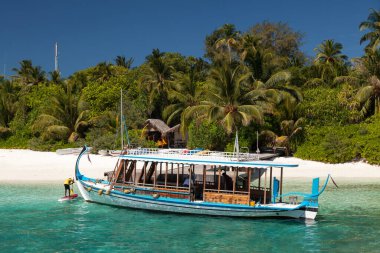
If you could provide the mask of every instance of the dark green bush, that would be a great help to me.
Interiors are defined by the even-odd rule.
[[[0,139],[4,139],[8,138],[11,134],[11,129],[9,128],[1,127],[0,125]]]
[[[340,88],[317,87],[303,90],[304,100],[298,105],[297,113],[300,117],[304,117],[307,121],[307,123],[314,126],[327,125],[331,125],[344,124],[350,122],[351,116],[350,110],[349,110],[339,103],[338,96],[341,90]]]
[[[200,148],[212,150],[224,150],[225,146],[228,141],[228,137],[225,133],[221,126],[213,122],[204,121],[199,124],[194,123],[194,122],[190,124],[188,132],[188,140],[187,144],[188,148]]]
[[[334,126],[312,127],[307,129],[306,141],[298,147],[295,156],[304,159],[322,161],[322,162],[337,163],[348,162],[357,159],[364,159],[373,164],[380,164],[380,145],[380,118],[373,118],[370,120],[360,124],[341,126]]]

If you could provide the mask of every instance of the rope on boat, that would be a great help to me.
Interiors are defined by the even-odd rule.
[[[330,174],[330,176],[331,180],[336,187],[337,188],[339,188],[335,181],[334,180]]]

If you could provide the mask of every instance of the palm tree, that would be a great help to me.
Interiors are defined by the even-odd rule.
[[[147,89],[150,94],[150,103],[156,112],[154,114],[159,114],[167,104],[167,100],[168,100],[167,96],[169,87],[169,81],[172,76],[172,67],[165,63],[163,58],[164,54],[158,49],[153,49],[152,54],[146,57],[147,61],[149,67],[147,75],[144,77],[143,82],[147,85]]]
[[[287,154],[288,155],[290,151],[295,149],[297,144],[293,142],[297,142],[297,137],[299,137],[303,130],[304,119],[300,118],[295,121],[293,120],[283,120],[280,125],[281,125],[282,136],[276,138],[276,142],[281,142],[284,147],[286,148]]]
[[[264,63],[264,55],[262,51],[259,47],[259,45],[260,39],[250,34],[246,34],[241,38],[239,46],[240,56],[241,60],[249,67],[252,73],[254,80],[262,80],[264,69],[263,71]]]
[[[324,64],[334,64],[343,62],[347,60],[347,56],[343,54],[342,53],[341,51],[343,48],[342,44],[334,42],[334,40],[324,40],[318,47],[314,49],[317,53],[316,57],[314,61],[317,63]]]
[[[265,130],[260,133],[260,135],[268,140],[272,144],[274,148],[277,147],[284,147],[287,155],[293,150],[293,152],[297,145],[297,141],[302,137],[304,118],[300,118],[296,120],[284,120],[280,122],[281,135],[279,136],[272,131],[268,130]]]
[[[337,43],[332,40],[324,40],[318,47],[314,49],[317,53],[314,61],[315,66],[319,69],[320,74],[320,78],[319,82],[325,83],[332,82],[333,79],[338,76],[344,74],[346,67],[347,56],[342,53],[343,47],[341,43]],[[312,82],[316,82],[319,80],[315,80]]]
[[[113,72],[112,65],[106,62],[102,62],[98,64],[97,64],[95,68],[94,74],[93,74],[95,79],[102,82],[109,80],[113,74]]]
[[[293,114],[297,104],[303,100],[303,97],[299,89],[289,84],[289,82],[291,79],[291,73],[287,71],[279,71],[271,76],[265,83],[259,80],[254,81],[249,89],[250,90],[246,95],[256,99],[257,100],[260,98],[265,101],[271,103],[265,103],[261,106],[265,106],[268,112],[280,114],[281,118],[293,118]],[[275,104],[275,108],[271,107]]]
[[[30,85],[36,85],[45,81],[46,81],[45,73],[46,72],[42,70],[40,66],[37,66],[33,68],[30,76],[31,77],[29,86]]]
[[[364,118],[373,114],[378,114],[380,110],[380,49],[373,51],[369,49],[364,57],[353,59],[354,65],[353,69],[348,76],[337,77],[334,81],[341,83],[347,83],[355,87],[360,87],[353,101],[352,105],[359,108],[361,117]]]
[[[362,117],[373,114],[378,115],[380,112],[380,80],[378,76],[372,75],[369,79],[367,84],[369,85],[360,88],[356,96],[357,101],[360,103],[361,110],[360,111]]]
[[[379,47],[380,43],[380,11],[377,11],[373,9],[371,9],[371,13],[369,15],[367,19],[367,21],[362,22],[359,26],[360,31],[367,30],[368,28],[369,31],[361,37],[360,41],[360,45],[361,44],[366,41],[369,41],[369,43],[366,47],[366,50],[370,50],[374,51]]]
[[[175,74],[171,89],[169,89],[168,93],[168,97],[173,103],[169,105],[164,109],[163,114],[163,118],[166,119],[168,126],[174,121],[180,121],[181,115],[185,109],[199,104],[200,89],[198,89],[199,83],[197,80],[196,75],[195,67],[193,65],[188,73],[179,73]]]
[[[20,64],[20,68],[14,68],[11,70],[15,71],[23,84],[28,84],[29,82],[30,75],[32,71],[33,67],[32,62],[31,60],[23,60],[18,64]]]
[[[60,72],[58,71],[51,71],[53,72],[49,72],[50,76],[50,81],[55,84],[61,84],[62,82],[61,75],[60,77]]]
[[[118,56],[115,58],[115,62],[117,66],[120,66],[125,68],[130,69],[133,63],[134,59],[131,57],[127,59],[126,58],[125,56]]]
[[[234,25],[228,24],[227,24],[223,27],[225,31],[224,37],[223,37],[219,39],[215,42],[215,49],[220,51],[222,55],[226,53],[230,62],[232,61],[232,48],[237,49],[238,47],[240,36],[240,32],[236,31]]]
[[[20,68],[13,68],[13,71],[15,71],[20,79],[22,84],[32,86],[30,85],[35,85],[46,80],[45,76],[45,72],[42,70],[40,66],[38,66],[34,67],[31,60],[24,60],[20,62]]]
[[[66,80],[63,84],[62,88],[59,94],[50,98],[50,102],[48,107],[42,108],[43,113],[38,116],[32,127],[34,132],[41,134],[42,138],[47,140],[50,139],[64,139],[68,137],[70,141],[74,141],[79,137],[84,137],[84,132],[89,128],[88,116],[89,112],[85,103],[80,94],[75,92],[75,83],[70,80]]]
[[[223,60],[223,57],[231,55],[232,48],[234,48],[234,44],[238,40],[240,36],[240,32],[236,30],[235,26],[232,24],[224,24],[223,26],[217,29],[211,34],[206,37],[205,42],[205,57],[209,59],[213,62]]]
[[[158,49],[153,49],[152,54],[147,57],[147,59],[149,67],[151,79],[151,81],[153,85],[153,89],[155,89],[160,93],[166,91],[167,91],[166,81],[171,77],[171,69],[163,60],[164,53],[160,52],[160,50]]]
[[[231,67],[231,63],[225,61],[223,65],[214,66],[211,70],[208,81],[205,85],[205,97],[207,100],[203,101],[198,105],[186,108],[183,114],[181,124],[185,126],[189,124],[193,116],[198,114],[198,117],[208,117],[209,120],[216,121],[222,124],[226,131],[229,134],[238,129],[241,125],[248,126],[253,120],[259,123],[263,122],[263,109],[253,101],[247,97],[243,91],[243,83],[249,79],[250,73],[242,66]]]
[[[17,108],[17,91],[15,85],[11,82],[2,78],[0,78],[0,126],[9,127],[9,124],[13,118],[16,112]]]

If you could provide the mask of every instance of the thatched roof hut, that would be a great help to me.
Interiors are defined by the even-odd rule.
[[[173,146],[184,146],[186,141],[182,138],[182,136],[180,132],[180,124],[175,125],[171,128],[165,124],[166,123],[159,119],[149,119],[145,121],[145,127],[144,127],[147,138],[156,142],[160,141],[164,139],[168,142],[168,145]]]
[[[178,124],[169,129],[165,132],[165,135],[169,133],[172,133],[179,132],[180,128],[180,124]]]
[[[146,131],[151,132],[159,132],[162,134],[160,135],[165,135],[168,130],[170,130],[169,126],[166,125],[162,120],[158,119],[149,119],[145,121],[145,127]]]

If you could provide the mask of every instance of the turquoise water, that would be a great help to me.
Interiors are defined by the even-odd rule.
[[[359,183],[339,182],[339,190],[330,185],[320,199],[320,210],[317,220],[308,222],[290,219],[282,220],[271,219],[261,220],[178,215],[157,213],[119,208],[84,202],[82,199],[72,202],[61,203],[56,200],[64,193],[62,184],[39,184],[3,183],[0,188],[1,201],[0,206],[0,252],[220,252],[380,252],[380,183],[368,181]],[[288,188],[299,191],[309,191],[310,181],[291,181]]]

